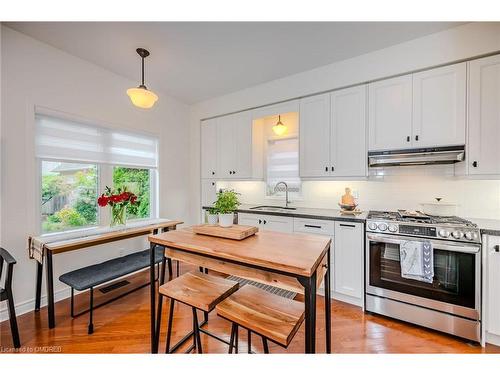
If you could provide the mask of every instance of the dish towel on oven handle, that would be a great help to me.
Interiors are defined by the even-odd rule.
[[[403,278],[412,279],[428,283],[432,283],[434,275],[433,252],[432,242],[428,241],[402,241],[400,248],[400,255],[401,275]]]

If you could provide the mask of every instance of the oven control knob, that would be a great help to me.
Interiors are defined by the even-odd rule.
[[[452,231],[452,236],[456,239],[460,239],[463,235],[464,234],[460,231],[454,231],[453,233]]]
[[[473,240],[477,239],[477,234],[472,232],[466,232],[465,234],[465,238],[469,240]]]
[[[371,230],[376,230],[377,228],[377,224],[372,222],[371,221],[368,225],[368,228]]]
[[[450,232],[444,229],[441,229],[439,232],[439,236],[445,238],[449,237],[450,233]]]
[[[395,232],[397,231],[397,226],[392,224],[391,223],[388,227],[389,231],[394,233]]]
[[[378,224],[378,229],[382,231],[386,231],[388,227],[387,224],[383,223],[379,223],[381,224]]]

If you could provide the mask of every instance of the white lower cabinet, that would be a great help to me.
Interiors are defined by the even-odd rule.
[[[333,298],[359,306],[363,306],[363,267],[364,233],[363,223],[336,221],[335,226],[333,260],[334,267],[333,270]]]
[[[330,237],[332,241],[331,243],[330,264],[329,266],[331,271],[330,276],[331,283],[330,281],[331,292],[333,293],[333,277],[332,277],[334,265],[333,260],[333,239],[335,227],[334,221],[324,220],[320,220],[304,218],[294,218],[294,233],[301,233],[319,235]],[[318,289],[318,293],[324,295],[324,280]]]
[[[363,223],[352,222],[294,218],[294,232],[304,233],[329,236],[332,240],[330,259],[330,274],[332,298],[355,305],[363,306],[363,263],[364,241],[364,232]]]
[[[293,218],[289,217],[282,216],[268,215],[254,214],[242,213],[238,213],[238,224],[255,226],[259,228],[259,230],[266,230],[282,232],[289,233],[293,233]]]
[[[496,345],[500,345],[500,237],[485,235],[483,238],[483,269],[485,273],[483,280],[483,322],[486,342]]]
[[[355,305],[362,306],[364,301],[363,276],[364,230],[364,223],[344,221],[322,220],[303,218],[293,218],[284,216],[242,213],[238,213],[238,224],[255,226],[262,230],[270,230],[289,233],[293,232],[327,236],[332,238],[330,258],[330,274],[332,298]],[[317,290],[320,294],[324,293],[323,285]]]

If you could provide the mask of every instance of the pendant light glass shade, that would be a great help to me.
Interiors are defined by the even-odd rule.
[[[141,65],[142,69],[142,82],[140,86],[128,89],[127,94],[134,105],[140,108],[147,109],[152,108],[155,103],[158,99],[158,96],[153,92],[147,89],[144,83],[144,60],[150,53],[146,50],[142,48],[138,48],[136,51],[142,59]]]
[[[280,115],[277,123],[272,128],[273,132],[277,135],[279,136],[283,135],[287,131],[287,127],[281,122]]]
[[[148,109],[153,107],[153,106],[158,99],[158,96],[153,92],[144,87],[140,87],[135,88],[131,88],[127,90],[127,94],[134,105],[140,108]]]

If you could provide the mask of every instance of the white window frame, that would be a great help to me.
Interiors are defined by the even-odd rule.
[[[53,235],[61,233],[66,233],[78,231],[85,231],[90,229],[109,225],[111,220],[110,211],[107,207],[102,208],[98,206],[98,211],[97,216],[98,220],[97,225],[93,225],[55,232],[50,232],[44,233],[42,229],[41,210],[40,198],[41,194],[42,174],[42,161],[51,161],[71,163],[85,163],[97,165],[97,196],[100,196],[104,191],[105,186],[113,187],[113,167],[124,167],[140,169],[149,169],[150,173],[150,214],[148,218],[140,218],[128,220],[130,222],[138,222],[152,219],[159,218],[159,173],[160,163],[159,159],[160,145],[160,141],[156,135],[150,135],[156,137],[158,142],[158,166],[155,168],[149,168],[136,166],[98,163],[81,160],[47,159],[37,157],[33,154],[35,161],[35,190],[34,188],[36,206],[35,208],[36,222],[38,233],[44,235]],[[119,128],[115,126],[107,126],[98,121],[94,121],[74,115],[70,115],[66,113],[35,105],[28,110],[28,114],[32,117],[30,131],[33,141],[29,143],[34,146],[36,142],[35,117],[38,114],[48,115],[71,121],[81,122],[92,125],[111,128]]]
[[[276,136],[272,135],[265,138],[264,147],[264,153],[266,157],[264,157],[264,168],[266,189],[265,190],[265,199],[276,200],[283,200],[285,195],[269,195],[268,190],[268,178],[267,180],[268,167],[267,156],[269,151],[269,141],[276,141],[280,140],[297,139],[300,143],[299,133],[290,133],[284,136]],[[301,182],[301,187],[298,193],[292,192],[294,193],[289,193],[289,198],[295,201],[299,201],[303,200],[302,189],[302,180]],[[299,169],[301,167],[298,165]]]

